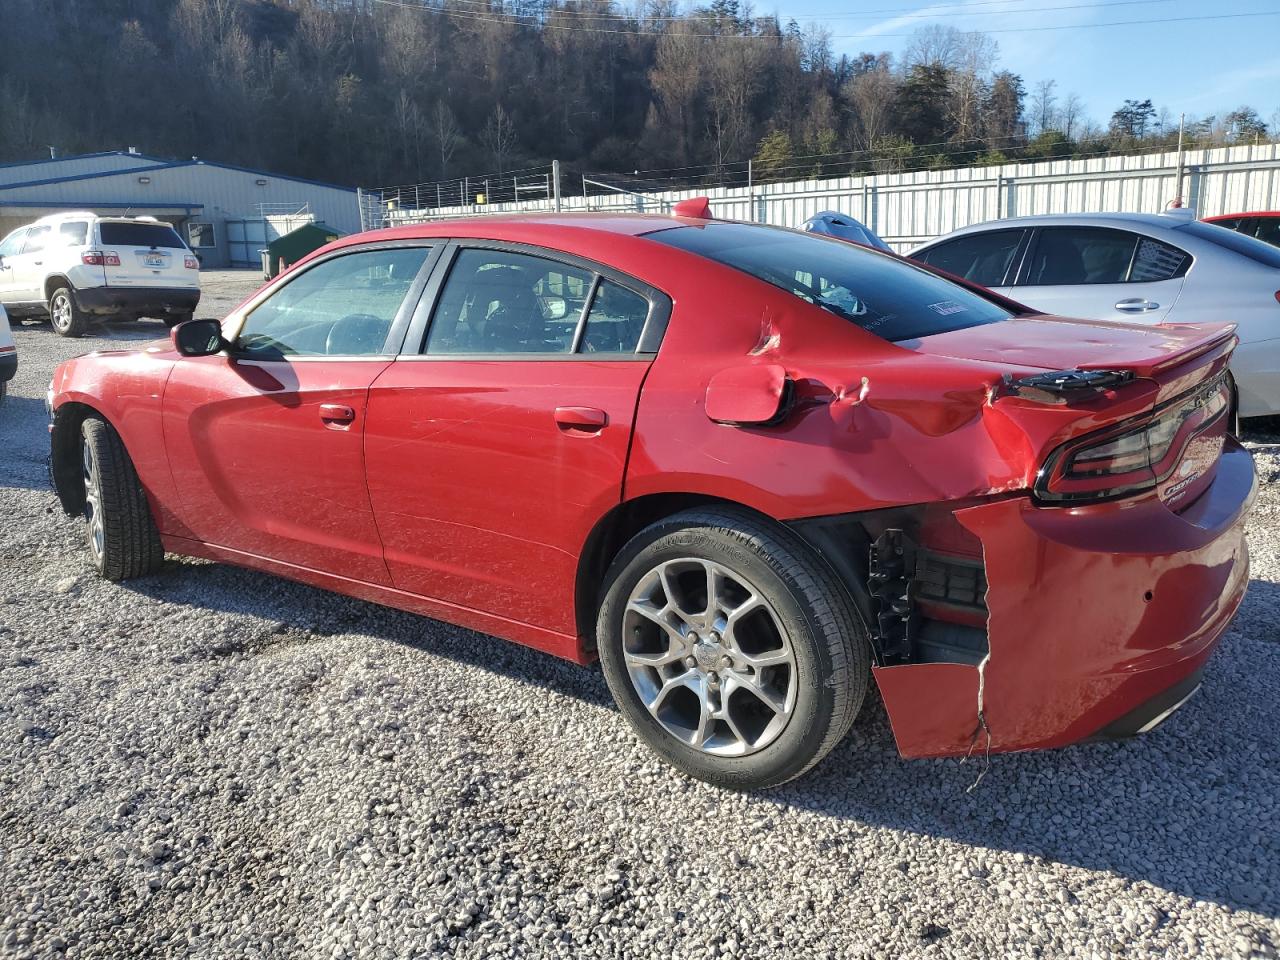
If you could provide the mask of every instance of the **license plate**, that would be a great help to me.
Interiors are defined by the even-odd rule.
[[[149,253],[143,255],[143,262],[145,266],[153,268],[163,268],[165,265],[165,255],[156,253]]]

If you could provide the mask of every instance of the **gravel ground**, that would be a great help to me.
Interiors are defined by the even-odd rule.
[[[1280,449],[1274,423],[1252,435],[1264,486],[1250,529],[1255,576],[1245,605],[1212,663],[1201,695],[1159,731],[1137,741],[999,758],[972,794],[973,765],[899,760],[877,704],[833,756],[803,781],[763,795],[731,795],[681,777],[653,759],[629,734],[596,669],[581,668],[477,634],[243,570],[173,559],[159,576],[115,586],[93,576],[77,524],[60,515],[42,477],[46,440],[41,399],[55,362],[85,351],[163,335],[159,324],[144,320],[70,342],[33,323],[15,330],[21,366],[0,422],[0,956],[29,957],[798,957],[1274,957],[1280,942],[1280,538]],[[206,274],[203,313],[220,314],[257,284],[251,274]]]

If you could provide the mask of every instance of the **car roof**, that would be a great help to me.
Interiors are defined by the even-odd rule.
[[[1250,212],[1232,213],[1202,218],[1206,222],[1215,222],[1225,220],[1247,218],[1251,217],[1258,218],[1280,218],[1280,211],[1252,211]]]
[[[450,236],[483,239],[503,239],[517,232],[524,239],[544,235],[548,238],[563,235],[564,231],[601,233],[634,237],[685,225],[704,225],[706,220],[653,214],[604,212],[584,213],[563,213],[505,214],[435,220],[386,228],[358,235],[363,242],[372,239],[405,239]]]
[[[960,228],[921,246],[928,246],[946,239],[970,233],[990,231],[996,229],[1013,229],[1052,225],[1075,226],[1100,226],[1163,230],[1172,229],[1194,221],[1190,214],[1151,214],[1122,212],[1118,213],[1093,213],[1036,215],[989,221]]]

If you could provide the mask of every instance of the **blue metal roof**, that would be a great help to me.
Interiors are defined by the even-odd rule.
[[[143,154],[117,150],[104,151],[46,158],[40,158],[29,160],[9,161],[0,164],[0,169],[12,167],[44,164],[76,160],[92,159],[110,156],[132,156],[166,163],[163,159]]]
[[[58,177],[0,185],[0,191],[23,187],[40,186],[83,180],[152,172],[176,168],[202,165],[217,168],[228,169],[263,177],[302,183],[353,193],[357,192],[355,188],[343,186],[219,162],[195,159],[191,160],[154,163],[147,165],[114,170],[89,172]],[[130,154],[113,151],[124,156],[135,156],[145,160],[157,160],[140,154]],[[93,156],[109,155],[114,152],[109,152]]]
[[[103,208],[136,209],[160,208],[185,209],[189,211],[202,210],[204,205],[198,202],[182,201],[111,202],[98,202],[82,200],[67,201],[59,200],[42,201],[38,200],[7,201],[0,197],[0,207],[57,208],[82,209]]]

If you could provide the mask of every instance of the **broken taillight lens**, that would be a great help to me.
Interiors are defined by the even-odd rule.
[[[1149,414],[1088,435],[1063,445],[1052,453],[1038,474],[1035,486],[1036,498],[1050,502],[1107,500],[1130,495],[1156,487],[1176,469],[1189,442],[1226,415],[1229,407],[1229,387],[1224,376],[1158,407]]]

